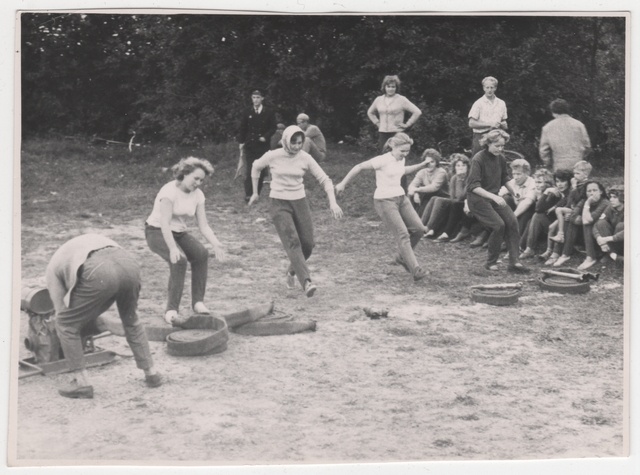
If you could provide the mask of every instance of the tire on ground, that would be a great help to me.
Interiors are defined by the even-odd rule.
[[[569,294],[580,294],[587,293],[590,289],[591,285],[589,281],[583,282],[578,282],[577,280],[567,277],[552,275],[543,275],[537,278],[539,286],[542,290],[553,292]],[[582,272],[572,268],[559,268],[553,270],[560,272],[581,275]]]
[[[488,304],[498,306],[507,306],[517,303],[522,292],[522,289],[472,289],[470,295],[471,299],[475,302]]]
[[[225,350],[229,336],[228,328],[226,323],[223,319],[216,317],[211,317],[210,323],[213,328],[205,329],[194,329],[180,330],[169,334],[166,339],[168,353],[174,356],[199,356],[209,354],[218,353]]]

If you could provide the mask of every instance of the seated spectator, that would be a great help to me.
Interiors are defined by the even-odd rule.
[[[550,226],[556,221],[555,209],[566,205],[567,197],[570,191],[570,184],[573,173],[569,170],[559,170],[554,174],[545,169],[540,169],[534,175],[539,194],[537,197],[535,208],[535,212],[529,224],[526,234],[525,250],[520,256],[520,258],[529,258],[534,256],[537,245],[543,237],[547,237],[547,250],[542,254],[539,257],[545,260],[549,258],[553,251],[553,241],[549,241],[548,237]],[[549,185],[549,177],[551,178],[551,185]],[[544,187],[543,183],[548,185]]]
[[[471,217],[466,217],[463,210],[466,197],[466,180],[468,173],[470,161],[467,156],[459,153],[455,153],[450,156],[452,178],[449,184],[449,191],[451,196],[448,198],[438,196],[431,199],[426,207],[422,217],[423,222],[426,226],[427,232],[425,236],[429,237],[438,235],[437,242],[444,242],[448,241],[460,227],[463,220],[471,220]]]
[[[557,267],[561,266],[566,263],[570,259],[579,236],[583,238],[587,257],[585,261],[577,268],[584,271],[594,265],[597,261],[597,250],[596,243],[593,233],[593,228],[594,224],[607,210],[610,206],[610,202],[606,197],[606,192],[604,186],[600,183],[596,181],[588,181],[585,188],[587,197],[585,200],[581,200],[570,217],[564,244],[562,254],[553,265]]]
[[[427,167],[419,171],[409,185],[407,194],[414,204],[419,216],[422,216],[430,199],[435,196],[448,197],[448,175],[445,169],[439,166],[442,158],[438,151],[430,148],[425,150],[422,154],[421,158],[427,165]]]
[[[326,141],[320,129],[315,125],[309,124],[309,115],[302,113],[297,116],[297,124],[305,133],[306,140],[303,145],[303,150],[308,153],[317,161],[323,161],[326,156]]]
[[[550,222],[546,221],[546,228],[536,230],[535,238],[528,246],[529,235],[535,220],[538,221],[541,219],[545,220],[550,208],[555,207],[561,196],[559,193],[552,193],[555,183],[554,176],[549,170],[542,168],[534,173],[533,177],[536,187],[536,197],[534,207],[534,214],[528,224],[522,235],[520,242],[520,247],[525,250],[520,254],[520,258],[532,258],[535,254],[534,250],[542,231],[547,231]]]
[[[278,148],[282,148],[282,142],[281,144],[282,135],[286,127],[284,123],[278,123],[277,126],[275,133],[271,136],[270,143],[270,150],[273,150]]]
[[[524,159],[517,159],[510,163],[512,174],[512,178],[500,189],[499,194],[507,203],[514,212],[518,222],[518,227],[521,237],[525,231],[529,222],[535,211],[536,191],[535,180],[530,176],[531,170],[529,162]]]
[[[600,249],[614,261],[619,261],[624,253],[624,188],[622,185],[611,187],[608,194],[611,206],[605,211],[604,215],[599,218],[593,226],[593,235]]]
[[[557,220],[557,231],[550,229],[550,239],[555,242],[553,246],[553,252],[544,265],[551,265],[555,264],[563,251],[563,244],[565,240],[565,223],[572,215],[576,209],[586,198],[586,184],[593,167],[587,161],[581,161],[574,165],[573,172],[574,177],[572,180],[572,189],[569,193],[565,206],[559,206],[555,209]]]

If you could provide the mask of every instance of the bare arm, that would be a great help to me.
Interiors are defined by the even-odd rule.
[[[222,262],[227,257],[221,243],[217,238],[209,225],[205,210],[204,203],[199,203],[196,208],[196,220],[200,231],[210,244],[212,245],[216,259]]]
[[[49,294],[57,314],[67,308],[66,304],[64,302],[64,296],[66,295],[67,291],[66,287],[61,279],[57,276],[53,270],[47,269],[46,277],[47,287]]]
[[[529,198],[525,198],[517,205],[515,210],[514,211],[515,216],[518,217],[524,213],[526,211],[532,206],[533,206],[534,202],[533,200]]]
[[[350,181],[356,176],[363,170],[373,170],[373,167],[370,162],[366,161],[368,162],[363,162],[353,167],[343,179],[340,183],[336,185],[335,190],[338,196],[342,193]]]

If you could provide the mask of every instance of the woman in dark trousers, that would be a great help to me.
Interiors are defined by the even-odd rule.
[[[203,301],[205,292],[208,270],[208,251],[197,239],[187,232],[187,218],[195,218],[201,233],[212,246],[217,259],[222,262],[225,258],[225,251],[208,223],[205,208],[205,197],[203,192],[199,189],[206,177],[212,174],[214,170],[211,164],[206,160],[194,157],[189,157],[182,160],[171,168],[176,179],[162,186],[155,199],[153,209],[145,224],[145,236],[150,249],[169,263],[170,273],[168,287],[168,299],[164,320],[171,325],[178,316],[179,308],[184,286],[187,264],[191,263],[191,274],[192,284],[191,288],[192,308],[197,313],[210,313]]]
[[[508,183],[507,165],[505,157],[502,153],[505,145],[509,139],[509,135],[500,129],[496,129],[489,132],[481,139],[480,144],[484,148],[472,158],[467,187],[467,200],[470,211],[481,224],[490,230],[490,235],[488,241],[488,254],[485,269],[495,271],[499,270],[497,263],[499,256],[502,242],[506,240],[509,257],[509,264],[507,270],[511,272],[522,273],[530,272],[519,260],[519,232],[517,219],[513,211],[502,197],[498,195],[500,188],[504,185],[511,193],[515,194]]]
[[[303,179],[306,173],[310,172],[323,187],[329,200],[332,215],[337,219],[342,218],[342,211],[336,201],[333,183],[313,157],[302,149],[305,139],[305,133],[297,126],[289,126],[284,130],[282,138],[282,147],[268,152],[254,162],[251,172],[253,184],[253,192],[248,205],[253,205],[259,198],[259,178],[264,169],[269,168],[271,173],[270,197],[271,215],[275,226],[290,262],[286,283],[288,288],[293,289],[297,278],[306,296],[313,297],[317,287],[312,281],[306,261],[311,255],[314,245],[313,227],[310,208],[306,195]]]

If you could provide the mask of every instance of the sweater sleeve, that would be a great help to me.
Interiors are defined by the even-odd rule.
[[[268,167],[271,160],[271,152],[267,152],[258,159],[253,162],[251,173],[252,178],[259,178],[261,172],[264,168]]]
[[[479,160],[472,159],[470,167],[466,191],[467,189],[467,193],[472,192],[476,188],[481,186],[481,179],[482,173],[481,166]]]
[[[403,106],[404,110],[412,115],[415,114],[422,114],[422,111],[414,104],[408,99],[404,96]]]
[[[418,187],[422,186],[424,183],[423,177],[424,173],[423,174],[424,170],[420,170],[414,177],[412,181],[410,183],[407,190],[408,194],[411,195],[415,193],[415,189]]]
[[[555,205],[560,202],[560,197],[553,194],[544,194],[536,201],[535,210],[538,213],[546,213]]]
[[[333,189],[333,183],[329,176],[324,172],[320,166],[310,154],[306,154],[306,160],[308,168],[311,173],[316,179],[320,185],[322,185],[326,193],[330,193]]]
[[[378,124],[379,122],[379,116],[377,107],[378,101],[379,98],[376,98],[368,109],[367,114],[369,118],[374,124]]]
[[[429,193],[434,193],[442,190],[447,181],[447,175],[445,169],[439,168],[441,169],[437,169],[432,181],[428,184],[423,185],[427,188],[422,192]]]
[[[594,222],[600,219],[601,214],[606,214],[610,206],[610,202],[606,199],[601,199],[594,208],[590,210],[590,213],[594,221]]]

